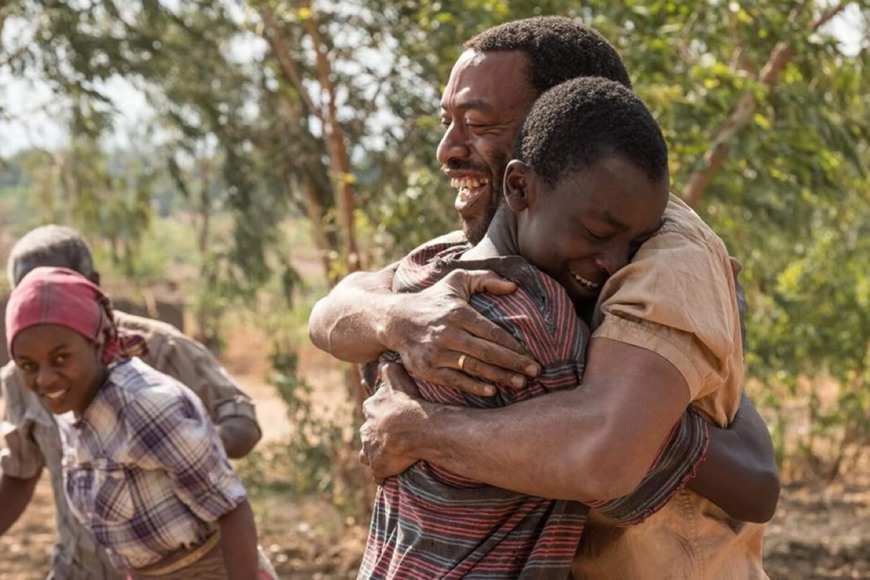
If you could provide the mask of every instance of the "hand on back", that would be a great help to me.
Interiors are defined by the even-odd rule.
[[[492,272],[456,270],[432,286],[418,293],[409,294],[397,304],[390,316],[386,332],[391,349],[399,353],[406,368],[417,377],[442,386],[453,387],[472,394],[489,395],[495,393],[491,382],[520,388],[525,384],[527,376],[535,376],[539,371],[538,365],[525,351],[522,345],[506,331],[487,319],[468,304],[472,294],[480,292],[507,294],[515,290],[515,284],[499,277]]]

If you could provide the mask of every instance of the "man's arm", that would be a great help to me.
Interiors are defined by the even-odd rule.
[[[772,442],[767,427],[748,397],[744,393],[738,414],[727,430],[710,426],[710,440],[706,460],[697,469],[695,478],[688,483],[689,488],[716,504],[736,520],[763,523],[773,518],[780,494],[780,484]]]
[[[248,417],[235,415],[221,418],[215,426],[227,456],[232,459],[238,459],[244,457],[251,452],[260,439],[261,435],[258,425]]]
[[[385,323],[387,313],[393,310],[394,303],[401,300],[391,290],[396,264],[375,272],[355,272],[342,279],[327,295],[316,302],[309,317],[309,337],[314,345],[341,360],[362,364],[377,359],[382,352],[388,350]]]
[[[401,396],[398,410],[377,430],[370,421],[362,427],[363,452],[378,478],[399,471],[421,458],[460,475],[511,490],[549,498],[586,501],[607,500],[626,495],[639,484],[673,426],[689,404],[689,389],[679,371],[656,353],[616,341],[596,338],[591,341],[583,388],[551,394],[502,408],[482,410],[438,405]],[[366,401],[365,410],[368,418],[378,413],[379,396],[389,396],[385,390]]]
[[[0,535],[4,534],[18,519],[24,511],[32,498],[37,483],[40,477],[41,470],[37,475],[31,478],[24,479],[12,477],[4,474],[0,477]]]
[[[434,285],[416,294],[391,293],[395,265],[378,272],[352,274],[340,282],[330,293],[315,304],[309,319],[309,336],[316,346],[345,361],[363,363],[375,360],[383,351],[394,351],[400,354],[406,367],[421,379],[481,395],[493,394],[489,381],[507,385],[524,386],[526,376],[535,376],[539,371],[538,365],[511,335],[466,304],[471,294],[482,292],[501,294],[513,292],[515,285],[489,272],[456,270]],[[462,354],[466,355],[461,370],[458,363]]]
[[[419,459],[426,459],[416,444],[432,446],[443,444],[450,446],[447,453],[455,456],[449,464],[451,470],[462,464],[462,453],[473,463],[477,457],[468,453],[479,453],[486,441],[471,442],[463,449],[467,429],[472,432],[484,430],[483,437],[499,438],[499,444],[490,443],[486,448],[485,454],[494,446],[511,446],[512,441],[487,431],[488,411],[479,411],[455,417],[456,408],[446,408],[419,400],[414,383],[401,366],[390,364],[382,367],[383,386],[364,406],[367,419],[361,429],[363,447],[361,460],[371,467],[376,480],[400,473]],[[735,519],[761,522],[769,520],[775,509],[779,488],[772,448],[766,427],[752,405],[744,398],[740,412],[729,430],[710,426],[706,460],[699,465],[694,479],[689,479],[689,487],[718,505]],[[524,471],[523,458],[518,456],[501,467],[502,477],[522,475],[514,472]],[[550,443],[535,452],[541,454],[556,453],[563,447],[560,443]],[[544,488],[528,487],[524,491],[546,497]],[[432,432],[443,428],[446,423],[455,432],[442,432],[437,440],[428,441],[440,434]],[[510,487],[512,480],[499,478],[500,483],[492,484]],[[532,483],[550,476],[550,472],[543,472],[547,477],[532,478]],[[514,405],[517,409],[526,408],[527,402]],[[446,422],[438,423],[443,417],[442,412],[449,415]],[[544,409],[542,422],[546,422],[548,410]],[[585,383],[579,390],[589,388]]]

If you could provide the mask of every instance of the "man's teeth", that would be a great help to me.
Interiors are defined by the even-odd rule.
[[[450,182],[451,187],[461,190],[465,189],[468,190],[480,187],[480,186],[489,184],[487,179],[465,178],[452,178]]]
[[[43,393],[43,397],[53,401],[60,399],[64,395],[66,391],[62,390],[58,391],[50,392]]]
[[[573,277],[582,285],[587,287],[591,289],[595,289],[599,287],[599,284],[592,282],[577,274],[572,272]]]

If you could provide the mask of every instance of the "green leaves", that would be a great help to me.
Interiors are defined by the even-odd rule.
[[[125,239],[132,253],[150,214],[145,199],[159,194],[161,208],[184,206],[205,216],[211,210],[231,219],[231,230],[210,233],[204,276],[221,296],[249,296],[281,273],[285,289],[299,286],[290,272],[280,226],[289,214],[306,219],[329,280],[352,269],[360,257],[371,266],[391,261],[424,240],[456,227],[453,194],[436,163],[438,97],[464,41],[487,27],[510,19],[543,14],[575,15],[599,29],[621,52],[639,93],[652,108],[670,146],[672,189],[687,194],[741,262],[750,305],[748,372],[766,386],[771,406],[806,382],[836,381],[843,425],[855,425],[867,409],[868,327],[870,188],[868,177],[870,122],[870,75],[866,36],[846,53],[830,17],[845,7],[852,21],[869,17],[867,0],[833,4],[815,1],[739,2],[708,0],[539,1],[447,0],[312,2],[301,0],[192,0],[185,2],[96,0],[90,3],[14,0],[0,7],[0,30],[18,26],[20,39],[0,47],[0,66],[12,74],[37,71],[70,103],[71,134],[78,138],[69,154],[82,159],[76,179],[90,184],[77,199],[79,219],[95,224],[113,211],[124,234],[94,227],[109,238]],[[121,180],[95,143],[112,130],[116,112],[104,93],[104,80],[123,77],[145,88],[164,142],[159,158],[169,160],[161,182],[130,170],[142,180]],[[51,174],[34,170],[31,187],[40,200],[61,189]],[[55,216],[60,210],[57,196],[37,210]],[[169,203],[167,188],[187,197]],[[818,407],[818,425],[832,426]],[[197,167],[201,161],[209,165],[205,181]]]

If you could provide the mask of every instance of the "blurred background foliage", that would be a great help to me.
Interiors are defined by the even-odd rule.
[[[185,271],[200,336],[212,346],[220,345],[226,312],[248,310],[271,327],[302,325],[312,301],[348,272],[385,265],[424,240],[455,227],[452,192],[435,163],[439,94],[463,41],[487,27],[509,19],[542,14],[572,15],[598,28],[623,54],[637,91],[656,113],[671,148],[672,186],[713,226],[742,264],[749,305],[747,365],[750,391],[769,420],[786,475],[836,477],[870,436],[870,239],[868,14],[867,0],[748,2],[709,0],[533,1],[455,0],[318,0],[8,0],[0,6],[0,90],[13,79],[34,79],[50,87],[52,98],[45,108],[68,136],[61,144],[20,148],[0,159],[0,222],[9,241],[39,223],[60,222],[79,227],[93,243],[103,268],[141,285]],[[276,383],[291,403],[308,387],[293,376],[297,363],[288,350],[305,336],[298,328],[275,345]],[[112,95],[119,82],[144,95],[148,114],[118,137],[121,121],[133,105]],[[315,271],[298,272],[293,257],[313,247]],[[15,122],[15,108],[0,100],[0,119]],[[332,455],[313,445],[309,455],[324,465]],[[307,421],[306,408],[295,405],[293,421]],[[835,24],[848,26],[848,44]]]

